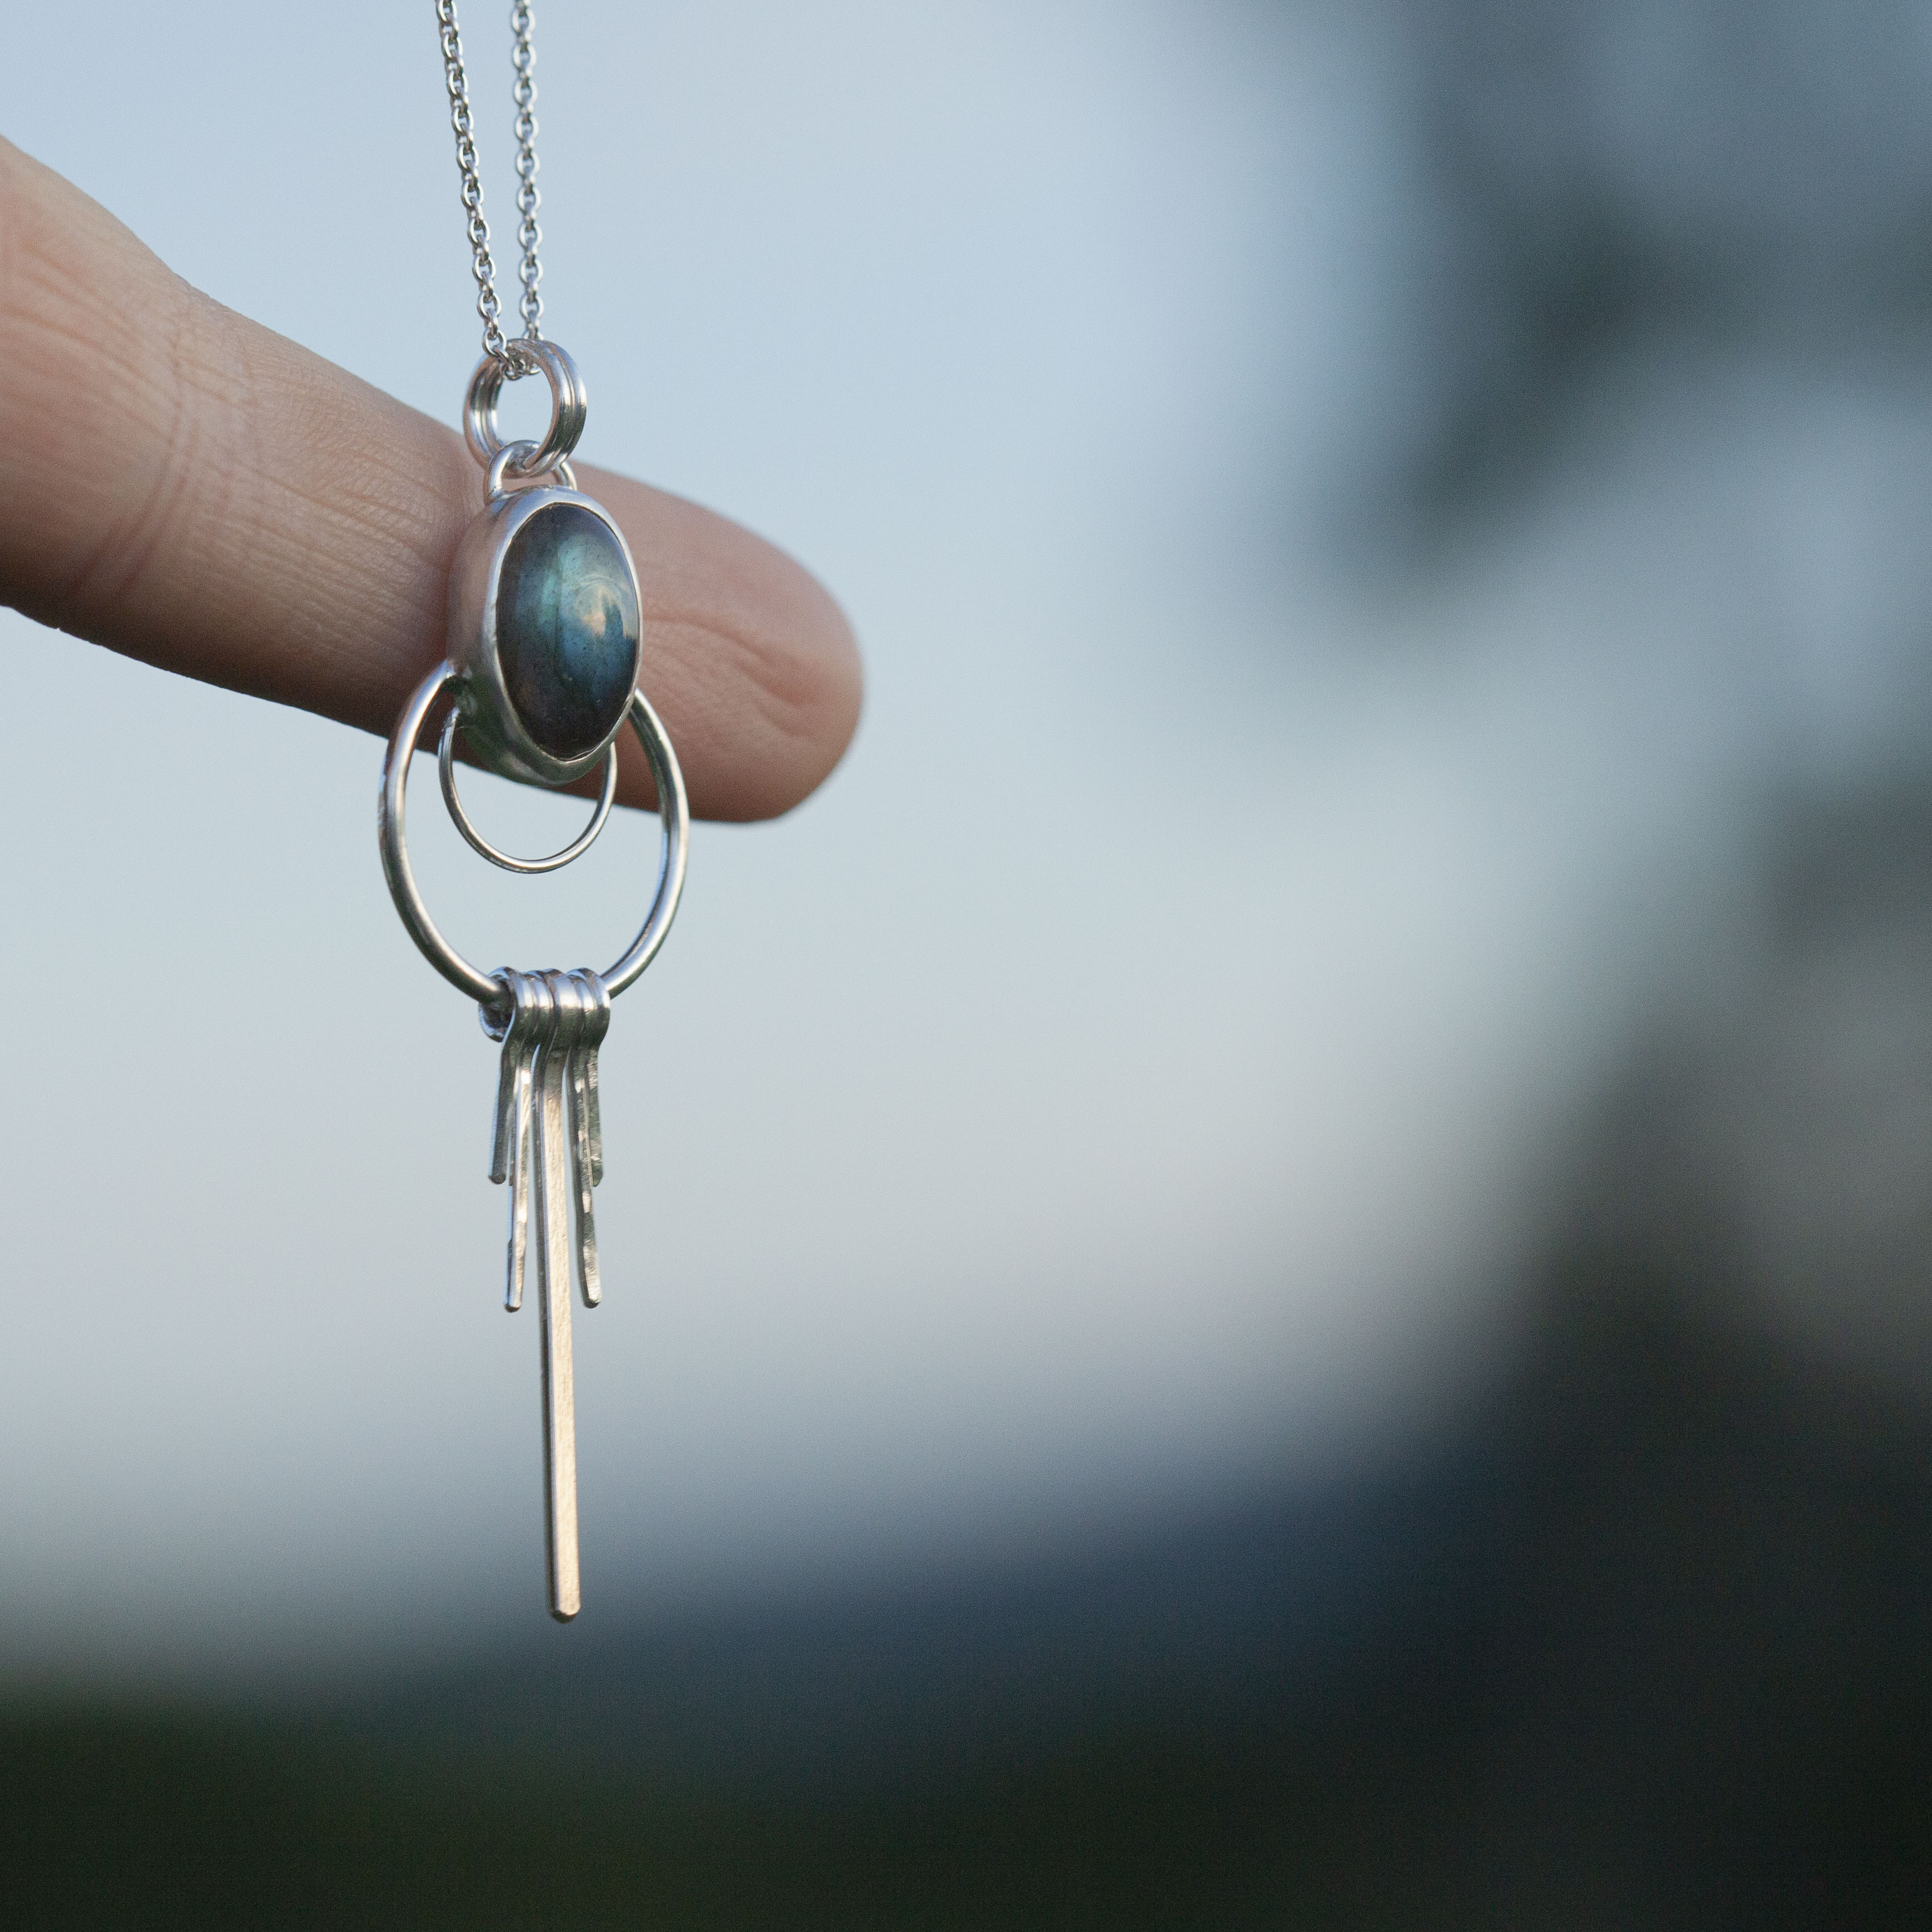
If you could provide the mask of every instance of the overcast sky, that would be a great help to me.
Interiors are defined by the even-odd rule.
[[[589,454],[749,522],[820,573],[858,627],[871,680],[859,741],[823,796],[776,827],[698,830],[683,913],[662,960],[617,1009],[605,1055],[604,1306],[577,1321],[585,1596],[664,1597],[824,1566],[949,1557],[1147,1505],[1283,1455],[1313,1465],[1388,1442],[1418,1394],[1478,1375],[1575,1100],[1653,984],[1656,936],[1724,874],[1737,726],[1712,694],[1710,614],[1673,593],[1710,474],[1667,395],[1606,464],[1426,594],[1350,595],[1312,566],[1324,494],[1403,380],[1392,303],[1419,220],[1375,60],[1318,26],[1245,8],[836,4],[540,8],[546,326],[586,373]],[[502,1197],[484,1174],[494,1052],[401,933],[376,862],[376,741],[135,667],[8,615],[4,980],[16,992],[0,1547],[13,1670],[177,1671],[370,1654],[449,1625],[542,1617],[536,1330],[500,1312]],[[95,195],[200,287],[453,423],[477,343],[430,8],[266,9],[237,3],[178,15],[134,4],[34,10],[16,22],[10,137]],[[557,880],[510,880],[466,855],[421,784],[412,843],[437,918],[471,956],[563,965],[614,954],[640,916],[652,828],[632,822]],[[464,22],[500,262],[508,259],[507,32],[473,5]],[[533,850],[578,810],[474,781],[486,826]],[[1706,401],[1738,495],[1753,472],[1744,405]],[[1835,449],[1825,404],[1778,432]]]

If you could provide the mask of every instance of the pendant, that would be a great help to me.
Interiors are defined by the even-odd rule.
[[[573,362],[555,344],[522,344],[551,380],[553,428],[542,445],[502,445],[494,423],[502,366],[486,357],[472,378],[465,422],[471,447],[488,464],[486,506],[465,532],[451,568],[447,633],[458,675],[456,706],[472,752],[500,775],[555,786],[580,778],[608,749],[622,724],[638,680],[640,612],[635,569],[620,531],[598,504],[577,490],[567,459],[582,427],[584,398]],[[519,473],[535,479],[519,489],[508,487]]]
[[[525,338],[510,351],[549,380],[553,404],[550,428],[541,442],[502,442],[495,408],[507,367],[487,356],[472,378],[465,412],[466,440],[488,471],[485,506],[460,538],[449,576],[447,658],[425,678],[403,708],[384,761],[378,837],[386,878],[405,928],[436,970],[476,1001],[484,1031],[502,1046],[489,1173],[509,1189],[506,1308],[520,1308],[530,1247],[537,1252],[548,1593],[552,1616],[566,1622],[580,1610],[571,1293],[574,1284],[588,1308],[602,1300],[591,1196],[604,1171],[597,1058],[614,998],[635,982],[661,947],[674,916],[685,876],[688,816],[682,777],[668,734],[639,688],[640,622],[637,574],[621,532],[599,504],[578,490],[568,463],[586,416],[583,383],[569,356],[555,344]],[[616,794],[618,736],[628,720],[652,771],[662,830],[656,878],[643,928],[609,970],[482,970],[452,947],[432,921],[409,865],[404,824],[410,767],[432,718],[442,712],[438,766],[444,799],[460,832],[476,850],[503,868],[526,875],[554,871],[581,855],[602,830]],[[484,840],[465,812],[455,785],[454,749],[460,730],[480,761],[504,776],[554,786],[574,782],[603,762],[600,799],[585,831],[560,851],[535,860],[510,856]]]

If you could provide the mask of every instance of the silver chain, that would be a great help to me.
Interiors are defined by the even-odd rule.
[[[473,124],[454,0],[437,0],[436,11],[470,246],[485,354],[517,376],[530,365],[503,334],[488,225],[482,212],[482,194],[473,135]],[[536,175],[533,26],[531,0],[517,0],[512,13],[515,122],[522,294],[519,306],[526,340],[540,340],[542,306],[538,251],[542,237],[536,216],[540,202]]]

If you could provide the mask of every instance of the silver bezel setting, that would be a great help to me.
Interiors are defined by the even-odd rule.
[[[597,766],[622,728],[642,669],[640,638],[624,706],[610,729],[595,746],[577,758],[561,760],[534,741],[508,694],[499,652],[497,598],[502,569],[512,541],[530,519],[551,506],[568,505],[590,512],[608,529],[618,546],[641,608],[637,570],[621,530],[599,503],[574,488],[541,484],[493,495],[465,532],[451,565],[446,636],[457,677],[455,698],[466,742],[476,760],[502,776],[553,786],[568,784]]]

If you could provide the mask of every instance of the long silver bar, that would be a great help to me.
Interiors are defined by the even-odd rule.
[[[534,1132],[542,1332],[542,1362],[548,1582],[551,1615],[559,1621],[570,1621],[580,1609],[571,1307],[573,1156],[567,1119],[566,1076],[582,1027],[584,1010],[577,989],[562,974],[543,975],[554,1002],[555,1023],[541,1034],[535,1068]]]

